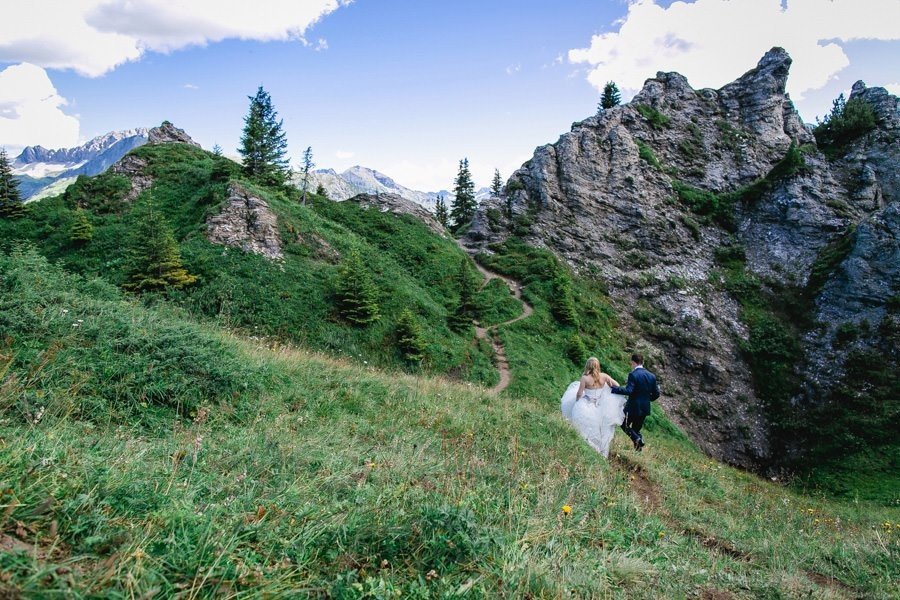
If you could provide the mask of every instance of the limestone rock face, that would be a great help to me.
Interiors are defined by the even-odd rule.
[[[191,137],[183,130],[176,127],[169,121],[164,121],[160,126],[150,129],[148,135],[148,144],[184,143],[199,148],[199,144],[193,141]]]
[[[650,355],[664,385],[663,405],[669,416],[709,453],[737,465],[762,469],[772,461],[769,423],[740,346],[749,333],[740,319],[740,306],[727,288],[715,250],[737,244],[746,252],[746,269],[763,281],[803,288],[823,251],[846,236],[849,229],[859,222],[854,249],[816,298],[818,318],[832,322],[819,337],[806,339],[804,349],[818,352],[808,367],[798,367],[798,376],[817,378],[816,365],[842,361],[828,342],[837,324],[863,316],[877,321],[893,284],[900,290],[900,262],[897,255],[898,145],[898,100],[880,88],[854,87],[853,95],[871,103],[878,117],[878,128],[852,144],[840,159],[828,159],[817,150],[811,128],[803,124],[785,90],[791,59],[785,51],[776,47],[740,79],[718,90],[695,90],[678,73],[657,73],[630,102],[573,125],[556,143],[541,147],[507,182],[514,218],[527,243],[552,250],[582,276],[604,279],[626,327],[638,337],[637,347]],[[695,214],[677,197],[676,184],[720,194],[740,190],[764,177],[783,159],[792,143],[803,148],[804,169],[773,182],[757,198],[736,203],[733,226],[726,228]],[[490,253],[489,244],[509,236],[514,223],[496,223],[496,214],[506,214],[504,198],[483,203],[465,240],[466,247]],[[647,323],[647,313],[656,315],[656,322]]]
[[[384,212],[390,212],[394,214],[406,214],[412,216],[421,221],[431,230],[438,235],[446,235],[446,230],[434,217],[432,213],[419,204],[395,194],[360,194],[346,201],[355,202],[365,209],[374,209]]]
[[[261,255],[272,260],[283,259],[283,254],[276,216],[265,201],[253,194],[237,183],[233,183],[228,186],[226,202],[221,212],[207,219],[207,236],[210,242]]]
[[[147,160],[132,154],[127,154],[111,167],[111,171],[116,174],[129,178],[131,182],[131,188],[123,200],[127,202],[133,202],[144,190],[148,189],[152,186],[154,179],[145,171],[148,164]]]

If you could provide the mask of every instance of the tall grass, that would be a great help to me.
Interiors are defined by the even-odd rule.
[[[897,509],[813,500],[708,460],[686,442],[660,428],[643,454],[634,454],[620,435],[614,442],[612,465],[590,450],[548,404],[522,396],[491,398],[481,388],[411,375],[385,374],[364,365],[222,333],[163,306],[148,308],[122,298],[106,285],[64,275],[30,250],[2,258],[3,298],[27,315],[4,351],[0,396],[0,593],[36,597],[252,597],[423,598],[465,595],[478,598],[569,597],[658,598],[730,592],[735,597],[820,597],[839,594],[820,578],[833,577],[865,598],[889,598],[898,574]],[[181,397],[194,399],[190,412],[178,418],[171,403],[142,405],[134,388],[132,414],[120,419],[122,396],[98,395],[94,410],[50,410],[26,418],[20,407],[24,393],[61,406],[83,406],[84,390],[105,389],[105,373],[131,369],[139,380],[165,368],[167,381],[186,369],[172,356],[203,356],[204,349],[216,349],[233,378],[199,377],[198,387],[180,389]],[[135,363],[131,346],[121,344],[123,323],[145,337],[144,348],[168,347]]]

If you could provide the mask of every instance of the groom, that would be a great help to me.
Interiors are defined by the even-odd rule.
[[[643,368],[643,357],[636,353],[631,356],[631,364],[632,370],[628,377],[626,386],[613,387],[612,392],[616,394],[627,395],[628,399],[624,409],[625,419],[621,426],[623,430],[631,439],[637,451],[641,451],[645,444],[640,432],[645,419],[651,412],[651,402],[659,398],[660,392],[655,375],[649,371]]]

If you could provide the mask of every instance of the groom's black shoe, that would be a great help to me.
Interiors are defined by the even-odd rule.
[[[639,438],[634,441],[634,446],[636,451],[641,452],[645,444],[641,437]]]

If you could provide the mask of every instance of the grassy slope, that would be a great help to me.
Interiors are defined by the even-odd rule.
[[[446,317],[459,295],[455,275],[466,257],[451,239],[436,236],[414,218],[363,210],[357,204],[320,201],[301,207],[295,191],[258,189],[244,183],[265,199],[278,216],[286,259],[281,263],[208,243],[204,235],[206,215],[216,213],[224,200],[227,182],[239,178],[235,163],[185,145],[171,144],[137,148],[133,154],[149,161],[148,171],[156,183],[135,202],[146,202],[149,196],[174,227],[186,268],[201,279],[185,291],[170,293],[169,298],[199,317],[257,335],[271,336],[338,354],[353,356],[384,367],[407,368],[394,345],[394,322],[403,308],[411,308],[422,324],[429,351],[425,372],[449,373],[469,381],[493,385],[498,377],[490,362],[491,348],[476,343],[472,332],[455,333],[446,326]],[[37,244],[42,253],[76,273],[101,277],[119,286],[127,278],[127,248],[134,206],[119,200],[130,185],[124,178],[108,173],[95,178],[81,178],[65,196],[30,205],[28,217],[14,221],[0,220],[0,247],[21,238]],[[335,316],[330,298],[341,254],[353,247],[359,248],[380,287],[382,319],[367,328],[348,327]],[[74,247],[69,240],[75,202],[87,206],[87,213],[94,227],[94,239],[86,247]],[[494,294],[482,298],[485,311],[502,310],[509,301]]]
[[[187,320],[187,315],[166,307],[146,308],[124,299],[106,283],[69,277],[31,251],[0,258],[3,328],[12,331],[0,358],[0,536],[0,591],[98,597],[311,595],[350,598],[435,597],[468,591],[470,597],[682,597],[727,590],[736,598],[843,597],[891,598],[898,575],[898,552],[897,509],[811,499],[708,460],[683,439],[658,429],[647,452],[635,456],[618,436],[611,465],[593,453],[559,417],[557,406],[523,397],[489,398],[479,389],[442,380],[383,374],[360,364],[289,349],[274,350]],[[149,398],[143,391],[174,380],[184,383]],[[170,407],[188,406],[194,419],[177,419]]]

